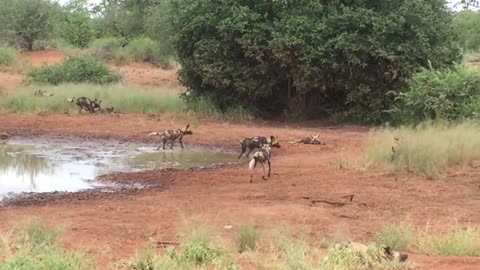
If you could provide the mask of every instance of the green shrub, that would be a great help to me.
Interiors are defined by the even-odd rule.
[[[3,251],[0,255],[0,270],[41,270],[45,269],[58,270],[74,269],[79,270],[91,270],[95,269],[92,263],[86,258],[82,252],[76,251],[67,251],[58,246],[57,242],[58,230],[48,227],[38,219],[34,219],[22,227],[20,227],[8,233],[9,237],[4,238],[0,251]]]
[[[430,69],[425,69],[420,72],[415,74],[408,82],[408,90],[397,95],[398,107],[392,111],[394,119],[398,119],[401,123],[417,123],[426,120],[433,120],[437,119],[450,120],[457,120],[469,118],[480,118],[480,73],[473,70],[462,65],[449,70],[442,71],[438,71]]]
[[[456,165],[469,165],[472,161],[480,158],[480,124],[475,122],[468,121],[458,124],[425,123],[413,128],[409,127],[395,128],[386,128],[373,130],[370,134],[365,153],[365,157],[369,164],[386,166],[390,168],[395,172],[411,172],[420,174],[432,179],[436,179],[440,177],[443,169]],[[393,138],[399,138],[398,144]],[[393,146],[395,151],[391,151]]]
[[[107,38],[102,38],[94,40],[90,45],[89,48],[92,52],[94,56],[100,59],[105,60],[114,60],[115,58],[115,53],[119,50],[121,50],[123,46],[125,46],[127,42],[126,39],[122,38],[110,37],[105,37]]]
[[[28,76],[32,82],[43,83],[47,83],[55,85],[68,82],[77,83],[90,82],[88,83],[106,84],[119,81],[122,77],[120,75],[110,71],[104,63],[94,58],[85,56],[79,56],[75,57],[71,57],[65,60],[62,64],[54,66],[44,66],[41,68],[32,70],[28,75]]]
[[[250,225],[241,227],[236,238],[237,251],[241,253],[248,250],[253,251],[255,250],[260,240],[260,234],[258,230],[255,226]]]
[[[17,58],[17,52],[14,48],[8,47],[4,47],[0,46],[0,67],[6,67],[11,66],[16,62]]]
[[[155,42],[149,38],[142,37],[140,38],[136,38],[130,41],[126,47],[127,52],[131,56],[133,60],[138,61],[150,62],[154,62],[154,52],[157,46]]]

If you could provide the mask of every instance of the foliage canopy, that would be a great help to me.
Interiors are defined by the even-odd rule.
[[[181,81],[189,90],[188,98],[206,94],[213,97],[219,107],[225,109],[235,104],[251,106],[262,112],[278,114],[284,112],[312,116],[340,114],[344,117],[350,117],[369,122],[383,121],[384,111],[393,100],[387,95],[388,91],[400,91],[411,74],[430,62],[434,68],[448,67],[461,57],[451,25],[452,15],[445,5],[445,0],[420,1],[416,0],[376,1],[312,0],[287,1],[253,0],[236,1],[232,0],[172,0],[169,14],[179,61],[182,67],[180,74]]]

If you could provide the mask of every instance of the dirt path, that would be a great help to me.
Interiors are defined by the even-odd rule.
[[[166,184],[166,188],[149,190],[133,194],[128,193],[105,197],[98,196],[90,199],[73,198],[52,202],[42,206],[8,207],[0,208],[0,227],[5,228],[23,218],[34,215],[43,217],[50,222],[69,225],[62,241],[68,246],[85,248],[101,265],[132,255],[149,238],[167,241],[174,239],[185,220],[195,217],[207,222],[221,233],[224,225],[231,224],[235,226],[252,222],[267,230],[284,223],[295,232],[306,231],[315,239],[340,233],[346,238],[367,242],[387,222],[408,220],[418,225],[424,225],[429,219],[435,225],[443,225],[455,218],[461,223],[480,224],[480,196],[478,190],[480,173],[474,169],[458,172],[453,171],[445,181],[429,181],[415,176],[404,176],[397,179],[379,170],[367,170],[353,167],[352,162],[360,156],[367,133],[367,128],[349,126],[312,128],[314,124],[298,126],[267,124],[263,125],[192,122],[193,135],[185,138],[185,144],[208,144],[239,148],[238,142],[243,136],[262,135],[278,135],[283,147],[273,151],[272,178],[268,181],[261,180],[261,170],[256,171],[254,183],[250,184],[246,164],[242,166],[198,171],[156,171],[109,175],[110,180],[141,181]],[[0,130],[15,135],[56,134],[134,140],[143,140],[149,132],[184,126],[189,121],[167,117],[152,117],[129,115],[116,116],[58,115],[41,116],[29,115],[0,114]],[[421,265],[420,269],[480,269],[480,258],[444,258],[413,255],[413,260]],[[320,132],[327,146],[290,145],[289,141],[313,132]],[[304,197],[333,200],[349,194],[355,195],[353,201],[340,208],[320,202],[312,205]],[[223,231],[227,237],[233,232]]]

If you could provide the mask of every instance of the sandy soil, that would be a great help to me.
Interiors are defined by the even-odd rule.
[[[365,169],[355,163],[361,155],[368,131],[366,127],[350,126],[327,127],[315,122],[292,125],[276,123],[236,124],[196,121],[191,123],[194,134],[184,138],[185,144],[220,145],[231,148],[238,148],[240,139],[245,136],[262,135],[278,135],[283,148],[273,150],[272,177],[267,181],[261,180],[261,169],[256,171],[254,181],[250,185],[247,165],[195,171],[152,171],[136,173],[120,173],[104,176],[105,180],[137,181],[160,184],[161,188],[147,189],[143,191],[91,196],[66,196],[53,200],[46,200],[37,205],[8,206],[0,208],[0,228],[5,229],[29,216],[39,216],[51,223],[68,225],[61,241],[67,246],[84,248],[101,266],[131,256],[150,238],[160,241],[173,241],[187,219],[195,217],[213,226],[223,235],[231,238],[234,230],[224,231],[223,225],[237,226],[253,222],[267,231],[283,223],[294,232],[306,231],[319,242],[324,236],[337,235],[360,241],[371,241],[372,237],[385,223],[408,220],[419,226],[431,222],[435,229],[455,219],[461,224],[480,224],[480,171],[476,169],[451,169],[443,181],[430,181],[414,175],[393,176],[379,169]],[[77,136],[85,138],[110,138],[145,141],[149,132],[182,127],[190,121],[168,116],[151,116],[123,115],[119,117],[106,115],[49,115],[43,116],[0,113],[0,130],[15,135],[29,136],[54,134],[62,136]],[[456,270],[480,270],[480,258],[437,257],[411,254],[411,259],[423,269]],[[323,146],[296,145],[288,142],[311,133],[320,133],[327,145]],[[312,204],[308,198],[338,201],[345,195],[354,195],[353,201],[338,207],[323,203]]]

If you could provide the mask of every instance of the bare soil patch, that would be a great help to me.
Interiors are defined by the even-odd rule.
[[[278,135],[283,147],[273,151],[272,178],[267,181],[261,180],[261,169],[257,170],[251,185],[246,165],[213,169],[178,171],[153,171],[110,174],[106,180],[148,183],[162,183],[162,188],[153,188],[134,192],[128,191],[105,195],[58,197],[54,200],[45,199],[40,205],[12,206],[0,208],[0,227],[5,228],[23,218],[34,215],[42,217],[49,222],[70,225],[62,240],[67,246],[84,248],[102,265],[130,256],[150,238],[166,241],[174,240],[177,233],[186,219],[197,216],[211,224],[223,234],[234,233],[230,231],[222,231],[224,225],[238,226],[247,223],[255,223],[267,230],[274,228],[280,224],[285,224],[295,232],[306,231],[319,242],[325,236],[341,233],[346,238],[362,241],[371,241],[373,234],[381,228],[383,224],[407,219],[417,225],[424,225],[430,219],[434,225],[443,225],[455,218],[462,224],[480,225],[479,171],[474,169],[451,170],[445,181],[429,181],[417,176],[407,175],[397,178],[380,170],[367,170],[354,167],[352,161],[360,156],[367,133],[367,128],[352,126],[314,128],[315,124],[292,126],[272,123],[260,124],[232,124],[216,122],[202,122],[191,126],[194,134],[184,139],[185,144],[219,145],[230,148],[239,148],[239,141],[243,136],[266,135]],[[120,116],[60,115],[36,116],[30,115],[0,114],[1,129],[13,135],[18,134],[54,134],[79,136],[85,138],[110,138],[144,141],[149,132],[185,126],[188,120],[168,117],[152,117],[129,115]],[[480,269],[480,258],[451,258],[414,255],[411,259],[421,265],[420,269]],[[319,146],[290,144],[289,141],[311,133],[320,133],[327,145]],[[353,200],[341,206],[318,202],[314,204],[307,198],[336,201],[349,194],[354,194]]]

